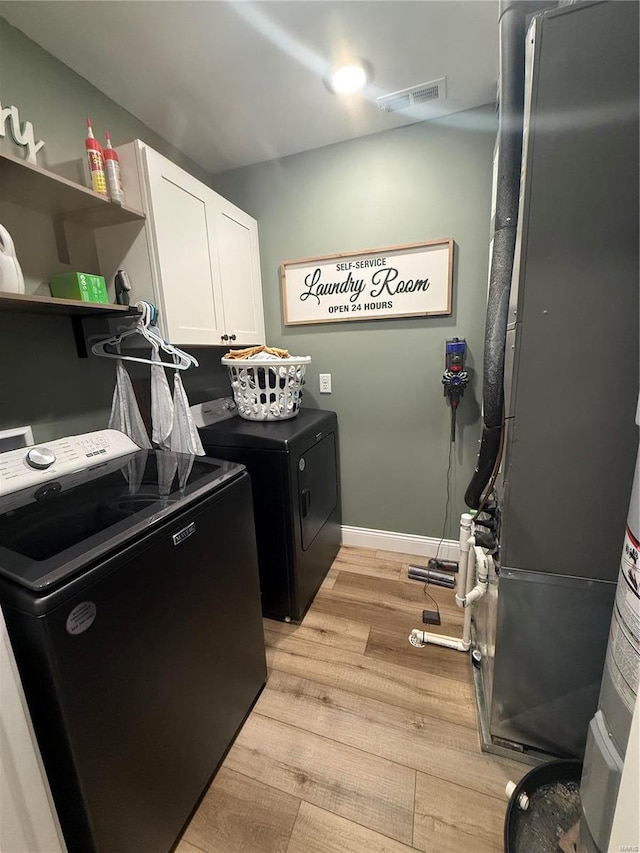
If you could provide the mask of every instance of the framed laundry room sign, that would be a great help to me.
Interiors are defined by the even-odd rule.
[[[445,238],[425,242],[282,262],[281,266],[284,324],[291,325],[406,317],[447,315],[451,313],[452,295],[453,238]]]

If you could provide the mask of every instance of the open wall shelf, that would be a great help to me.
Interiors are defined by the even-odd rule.
[[[136,316],[140,313],[134,306],[123,306],[115,304],[91,303],[78,300],[64,299],[42,296],[33,296],[4,292],[0,292],[0,312],[15,312],[37,314],[54,314],[73,317],[92,316],[127,315]]]
[[[142,212],[115,203],[89,189],[28,162],[8,154],[0,153],[0,196],[3,200],[42,211],[56,217],[79,223],[93,228],[139,220],[144,222],[145,216]]]

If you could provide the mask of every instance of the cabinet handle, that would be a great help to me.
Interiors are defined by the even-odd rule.
[[[231,334],[229,338],[231,341],[235,341],[236,340],[236,336],[235,334]]]
[[[230,340],[229,339],[229,336],[225,334],[221,336],[221,340],[226,341]]]

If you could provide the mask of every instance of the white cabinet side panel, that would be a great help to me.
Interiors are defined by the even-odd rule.
[[[0,611],[0,849],[1,853],[64,853],[66,847],[63,841],[45,773],[28,712],[25,699],[3,617]]]
[[[123,269],[127,272],[131,284],[130,305],[142,299],[156,304],[162,313],[163,308],[159,294],[155,291],[152,275],[152,264],[148,236],[146,226],[141,223],[133,222],[104,227],[96,230],[95,239],[100,271],[105,278],[110,300],[115,303],[115,293],[114,278],[118,269]]]

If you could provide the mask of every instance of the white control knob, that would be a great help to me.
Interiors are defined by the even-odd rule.
[[[44,447],[34,447],[29,450],[26,456],[26,461],[29,466],[35,469],[43,470],[48,468],[57,460],[54,452],[48,448]]]

